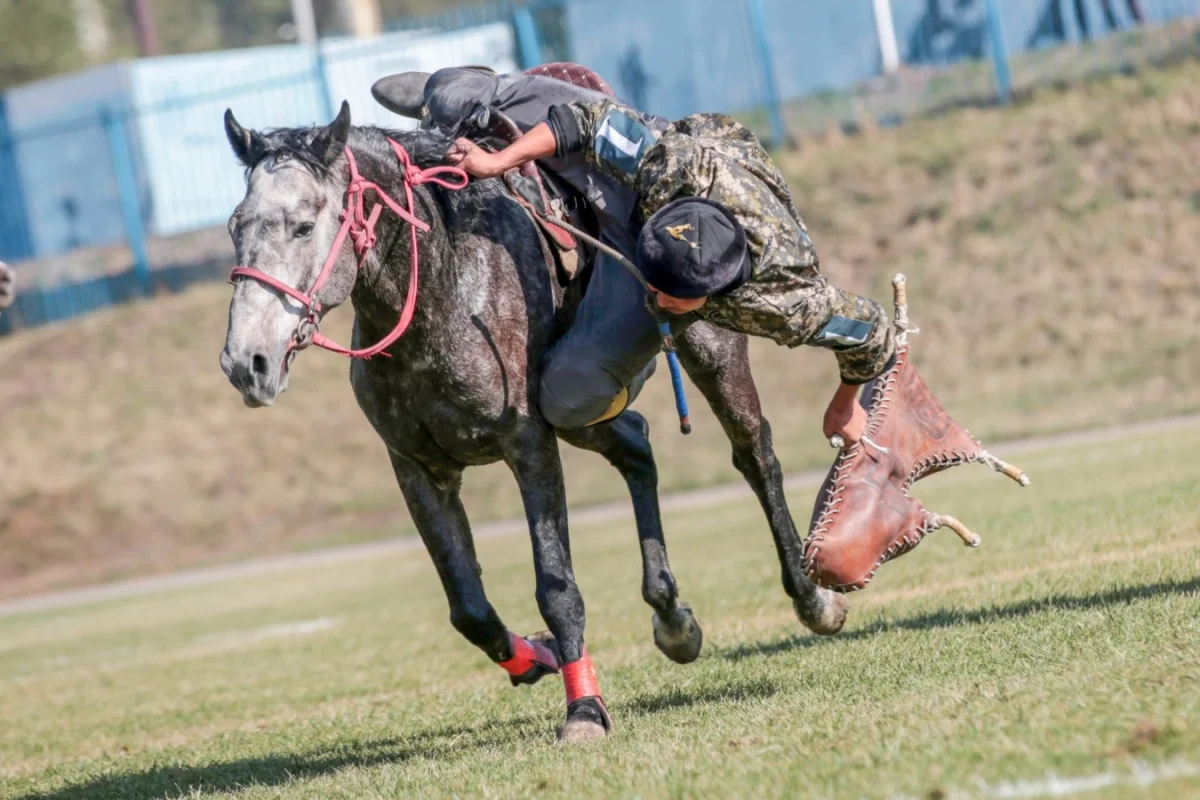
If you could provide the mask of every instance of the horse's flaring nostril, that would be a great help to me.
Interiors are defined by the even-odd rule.
[[[263,354],[255,354],[252,358],[252,370],[256,376],[266,376],[268,371],[268,360]]]

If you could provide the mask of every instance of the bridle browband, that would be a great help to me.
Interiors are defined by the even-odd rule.
[[[290,339],[284,366],[290,363],[293,354],[312,345],[352,358],[367,359],[384,352],[405,333],[414,315],[418,289],[418,231],[427,232],[431,227],[415,216],[413,187],[426,183],[433,183],[454,191],[465,189],[469,181],[467,173],[459,167],[440,166],[423,169],[413,164],[403,145],[389,138],[389,143],[403,169],[403,183],[408,210],[402,207],[377,184],[364,178],[359,171],[353,154],[347,145],[345,153],[350,179],[346,192],[345,206],[341,214],[342,223],[328,256],[311,289],[306,293],[285,283],[261,270],[250,266],[235,266],[230,273],[231,283],[239,278],[250,278],[286,294],[301,303],[308,310]],[[372,346],[354,350],[339,345],[320,333],[321,306],[316,296],[331,274],[345,241],[349,236],[360,270],[368,253],[376,241],[375,227],[385,205],[410,226],[411,262],[408,290],[398,322],[389,334]],[[381,202],[374,205],[368,215],[365,210],[365,194],[372,190]],[[461,183],[451,182],[440,175],[450,175],[461,179]]]

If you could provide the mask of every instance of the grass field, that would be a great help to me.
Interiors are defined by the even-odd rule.
[[[519,690],[451,630],[441,590],[425,553],[418,551],[72,608],[0,617],[0,796],[63,800],[230,796],[250,798],[476,797],[1039,797],[1067,787],[1091,797],[1200,797],[1200,546],[1194,500],[1200,483],[1200,426],[1022,454],[1035,484],[1022,491],[980,467],[960,468],[920,485],[927,506],[958,515],[985,535],[981,550],[967,550],[945,531],[884,570],[868,590],[855,595],[848,629],[830,640],[803,635],[780,588],[765,523],[750,499],[667,514],[674,570],[706,630],[705,653],[689,667],[670,664],[652,646],[631,521],[577,526],[572,535],[576,570],[588,604],[589,640],[618,729],[606,742],[579,747],[556,746],[552,733],[562,714],[561,683],[553,678]],[[528,543],[521,535],[481,541],[480,554],[491,599],[514,631],[538,630]],[[793,508],[806,508],[816,487],[794,490]]]

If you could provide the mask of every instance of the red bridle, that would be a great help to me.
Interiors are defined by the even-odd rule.
[[[293,352],[314,345],[353,358],[368,359],[388,349],[407,329],[413,318],[418,290],[418,231],[427,232],[430,226],[415,216],[413,187],[425,183],[434,183],[450,190],[462,190],[470,180],[465,171],[458,167],[442,166],[422,169],[414,165],[403,145],[388,139],[403,169],[403,182],[408,209],[403,208],[376,183],[366,180],[360,173],[350,148],[346,146],[345,153],[350,176],[341,226],[322,269],[308,293],[293,287],[254,267],[238,266],[231,271],[230,281],[243,277],[254,279],[295,299],[304,305],[308,312],[297,327],[289,344],[285,365]],[[383,207],[377,202],[368,215],[365,211],[365,193],[373,190],[380,201],[410,225],[411,259],[409,286],[398,323],[388,335],[372,346],[357,350],[342,347],[319,332],[321,308],[316,296],[330,275],[346,240],[349,235],[360,269],[367,254],[376,241],[375,228]],[[444,174],[460,177],[462,183],[453,183],[438,176]]]

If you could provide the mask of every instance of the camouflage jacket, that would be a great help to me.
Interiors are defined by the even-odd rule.
[[[555,134],[560,154],[583,152],[595,169],[638,192],[637,224],[673,200],[693,195],[724,204],[744,227],[753,267],[751,279],[734,291],[712,298],[695,314],[715,324],[748,334],[767,337],[791,347],[809,344],[834,350],[844,382],[861,384],[881,374],[895,351],[893,332],[883,308],[874,301],[831,286],[820,271],[814,246],[789,194],[784,177],[750,130],[725,115],[699,114],[679,120],[662,132],[656,131],[645,116],[616,102],[574,103],[554,107],[547,121]]]

